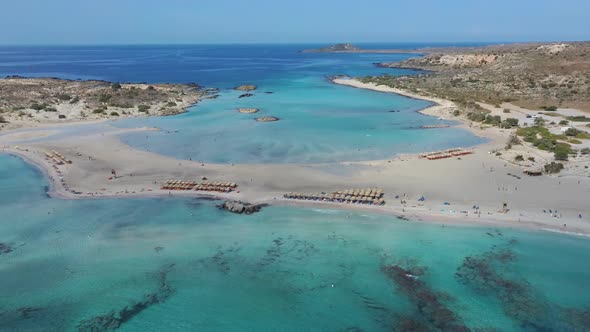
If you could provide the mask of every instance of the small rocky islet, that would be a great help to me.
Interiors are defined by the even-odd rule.
[[[240,113],[247,114],[251,114],[259,112],[259,109],[255,108],[239,108],[236,110]]]
[[[248,84],[244,84],[246,85],[241,85],[234,88],[235,90],[249,92],[249,91],[253,91],[257,89],[257,87],[256,85]]]
[[[281,120],[277,117],[271,116],[262,116],[264,117],[259,117],[255,119],[258,122],[273,122]]]

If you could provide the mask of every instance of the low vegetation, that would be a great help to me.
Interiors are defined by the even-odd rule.
[[[11,76],[0,80],[0,109],[5,110],[4,116],[6,120],[25,116],[42,120],[60,118],[60,112],[67,115],[68,119],[81,119],[86,117],[125,116],[149,113],[150,108],[157,115],[172,115],[183,111],[186,106],[197,101],[208,92],[201,92],[196,84],[156,84],[152,85],[111,83],[102,81],[65,80],[50,78],[24,78],[16,76]],[[43,112],[55,113],[52,116]],[[162,109],[163,106],[175,108]]]
[[[544,168],[545,172],[549,174],[556,174],[560,172],[560,171],[564,169],[564,165],[562,163],[552,162],[550,163],[545,165]]]
[[[424,50],[427,56],[411,58],[400,62],[378,64],[378,66],[396,68],[409,68],[426,71],[419,75],[405,76],[386,76],[370,78],[370,81],[410,91],[426,91],[438,97],[454,101],[460,104],[476,101],[498,106],[507,101],[529,109],[543,107],[546,112],[554,112],[561,108],[569,107],[590,110],[590,42],[576,42],[564,44],[518,44],[494,45],[486,47],[462,48],[445,48]]]
[[[523,140],[542,150],[553,152],[556,160],[568,160],[568,156],[575,154],[575,152],[568,143],[560,142],[557,140],[568,140],[566,136],[552,134],[547,128],[539,126],[534,126],[532,127],[520,128],[516,130],[517,135],[523,137]]]

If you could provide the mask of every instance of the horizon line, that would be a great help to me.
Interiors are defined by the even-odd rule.
[[[363,44],[394,44],[418,45],[429,44],[434,45],[439,44],[443,45],[456,44],[481,44],[485,45],[500,44],[525,44],[546,43],[575,42],[579,43],[590,42],[590,40],[572,40],[563,39],[559,40],[548,40],[542,41],[538,40],[522,41],[478,41],[474,40],[458,41],[369,41],[339,41],[317,42],[225,42],[199,42],[159,43],[67,43],[34,43],[4,44],[0,43],[0,47],[58,47],[111,46],[194,46],[247,45],[332,45],[346,43],[362,45]]]

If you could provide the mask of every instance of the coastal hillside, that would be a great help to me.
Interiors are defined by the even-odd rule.
[[[480,48],[453,48],[430,50],[428,55],[399,62],[377,64],[382,67],[423,69],[430,72],[416,76],[393,77],[389,76],[372,79],[388,85],[409,90],[424,90],[443,98],[450,99],[459,103],[476,102],[484,102],[494,104],[509,102],[519,106],[532,109],[550,106],[577,108],[590,111],[590,42],[579,42],[578,43],[522,44],[499,45]]]
[[[9,128],[32,122],[44,123],[58,121],[113,118],[152,115],[171,115],[184,112],[186,108],[195,103],[208,93],[195,84],[123,84],[91,80],[87,81],[67,80],[52,78],[33,78],[10,77],[0,80],[0,128]]]

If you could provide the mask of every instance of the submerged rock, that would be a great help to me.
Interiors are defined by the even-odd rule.
[[[11,253],[14,249],[13,247],[8,244],[4,243],[0,243],[0,254],[6,254]]]
[[[227,211],[238,214],[250,214],[255,213],[260,211],[263,205],[257,204],[253,204],[240,201],[234,201],[228,200],[218,207]]]
[[[243,98],[250,97],[254,96],[254,95],[250,93],[245,93],[247,94],[242,94],[239,96],[237,97],[239,98]]]
[[[176,264],[168,264],[161,269],[156,275],[157,287],[153,292],[146,294],[141,301],[135,301],[124,307],[119,310],[112,310],[105,314],[83,320],[77,325],[78,331],[85,332],[114,331],[146,309],[156,304],[165,302],[175,291],[170,285],[168,281],[168,275]]]

